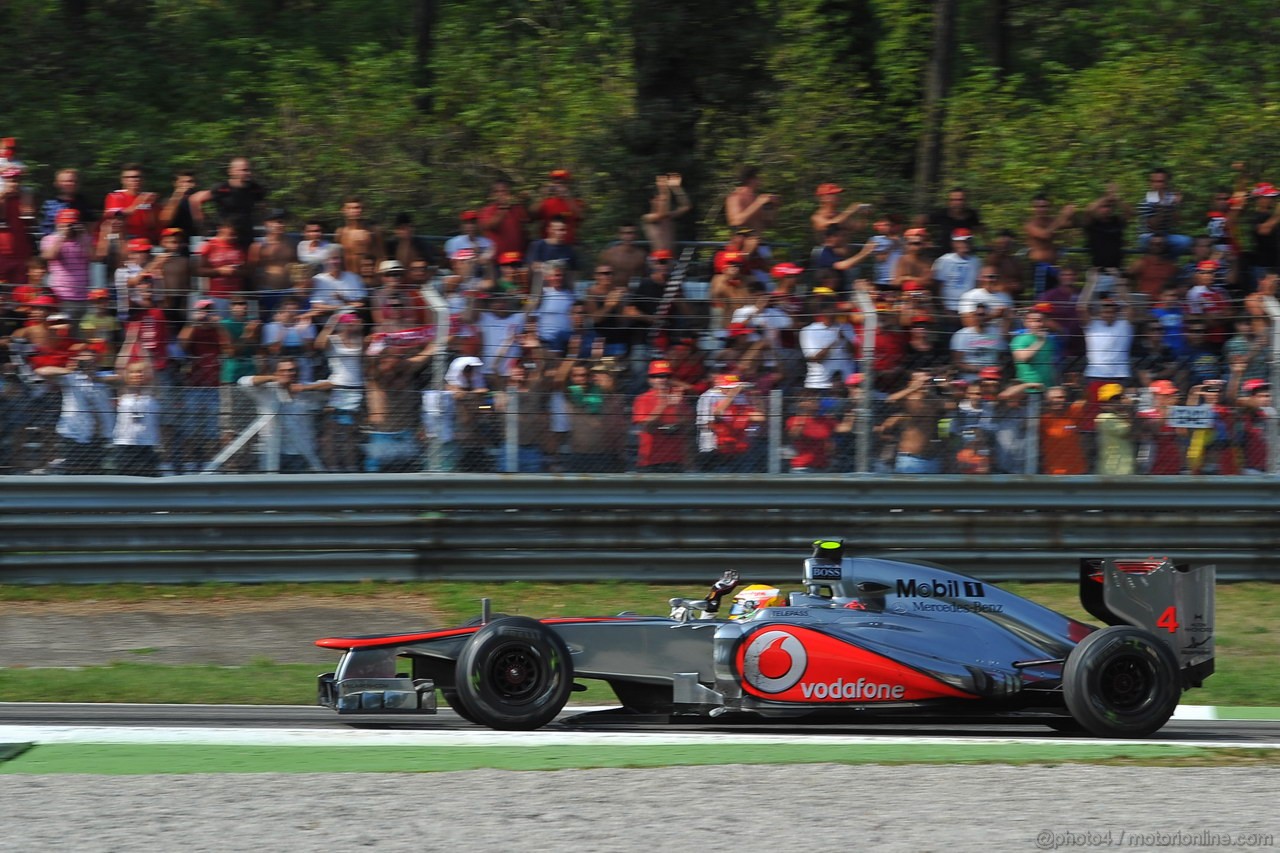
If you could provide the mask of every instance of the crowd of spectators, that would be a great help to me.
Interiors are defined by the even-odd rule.
[[[415,233],[413,214],[401,212],[387,229],[370,220],[359,197],[342,198],[337,221],[292,221],[241,157],[230,161],[225,178],[205,189],[189,170],[157,190],[137,163],[121,169],[121,187],[97,203],[84,196],[75,169],[62,169],[46,194],[29,187],[13,140],[0,153],[0,347],[0,472],[161,474],[257,467],[254,449],[272,445],[281,471],[763,472],[771,450],[791,472],[1131,474],[1256,474],[1268,469],[1267,424],[1273,418],[1269,306],[1280,261],[1280,189],[1238,177],[1199,208],[1181,196],[1166,169],[1153,170],[1144,196],[1126,201],[1113,186],[1081,206],[1033,198],[1021,230],[990,231],[959,187],[933,212],[879,211],[826,182],[815,189],[811,249],[774,242],[780,203],[756,169],[744,167],[721,212],[723,244],[678,244],[677,224],[693,207],[678,174],[657,175],[650,204],[600,252],[578,240],[590,207],[575,195],[572,174],[557,168],[535,195],[495,180],[486,203],[458,213],[456,233],[441,244]],[[876,312],[874,347],[868,346],[868,311]]]

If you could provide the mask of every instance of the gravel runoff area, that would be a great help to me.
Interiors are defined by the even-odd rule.
[[[1273,849],[1280,840],[1280,770],[1257,768],[1189,768],[1110,766],[804,766],[758,767],[738,766],[539,772],[484,771],[414,774],[148,776],[0,776],[4,817],[0,849],[29,851],[293,851],[375,849],[382,851],[640,851],[694,849],[701,851],[973,851],[1090,848]]]

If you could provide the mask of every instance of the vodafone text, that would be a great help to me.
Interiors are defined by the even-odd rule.
[[[903,699],[905,694],[905,688],[901,685],[877,684],[860,677],[857,681],[838,679],[834,681],[817,683],[801,682],[800,687],[804,698],[831,699],[853,699],[872,700]]]

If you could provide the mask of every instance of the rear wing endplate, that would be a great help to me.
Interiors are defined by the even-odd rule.
[[[1198,686],[1214,669],[1214,603],[1215,567],[1178,564],[1167,558],[1136,559],[1114,558],[1087,558],[1080,561],[1079,591],[1082,605],[1093,616],[1109,625],[1130,625],[1150,631],[1167,642],[1178,658],[1187,686]]]

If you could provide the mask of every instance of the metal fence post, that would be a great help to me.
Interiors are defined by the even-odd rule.
[[[862,364],[861,402],[857,416],[857,435],[856,440],[857,472],[871,473],[873,422],[874,416],[875,352],[878,318],[875,303],[867,292],[859,290],[854,293],[859,309],[863,313]]]
[[[519,473],[519,425],[520,399],[523,394],[523,390],[517,389],[506,394],[507,404],[504,420],[504,445],[505,471],[509,473]]]
[[[1265,296],[1261,301],[1270,321],[1270,385],[1272,392],[1272,411],[1266,414],[1267,472],[1271,475],[1280,474],[1280,424],[1277,418],[1276,404],[1277,396],[1280,391],[1280,302],[1273,296]]]
[[[1026,454],[1024,468],[1024,473],[1033,475],[1038,473],[1040,448],[1039,447],[1039,433],[1042,399],[1042,393],[1028,394],[1027,417],[1025,439]]]
[[[771,474],[778,474],[782,471],[781,457],[783,430],[783,394],[780,388],[770,391],[768,407],[768,454],[767,471]]]
[[[446,347],[450,326],[450,315],[447,303],[432,283],[425,283],[419,292],[432,311],[435,323],[434,350],[432,361],[431,389],[439,396],[445,394],[445,377],[448,366],[448,353]],[[429,472],[440,472],[444,466],[444,449],[438,437],[433,438],[428,435],[427,465]],[[443,399],[439,404],[441,419],[445,416]]]

